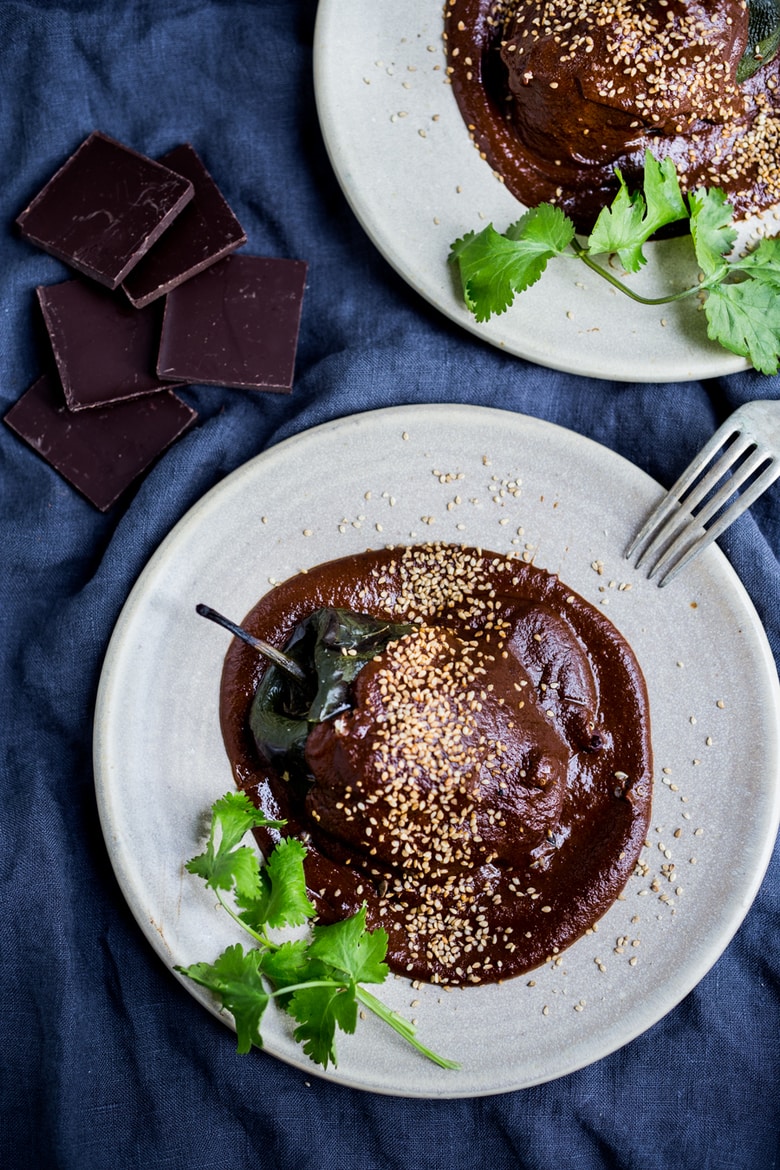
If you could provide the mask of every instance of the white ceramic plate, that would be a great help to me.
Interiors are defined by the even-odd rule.
[[[624,894],[597,927],[549,966],[503,985],[446,992],[393,977],[378,991],[391,1006],[417,1021],[421,1041],[463,1064],[459,1072],[444,1071],[427,1062],[372,1017],[360,1022],[355,1036],[339,1038],[340,1064],[325,1076],[351,1086],[392,1094],[443,1097],[498,1093],[555,1078],[598,1059],[642,1032],[672,1008],[709,969],[738,927],[760,884],[777,830],[780,705],[775,669],[766,639],[748,597],[722,554],[714,547],[664,590],[648,582],[622,558],[628,540],[661,489],[622,457],[569,431],[522,415],[485,408],[439,405],[398,407],[345,418],[285,440],[229,476],[182,519],[152,558],[133,590],[113,634],[101,680],[96,713],[95,772],[102,825],[121,889],[148,939],[168,966],[211,960],[242,935],[183,863],[201,849],[211,803],[233,785],[218,726],[218,692],[227,634],[194,614],[201,600],[240,620],[271,584],[307,566],[367,547],[432,540],[476,544],[533,558],[606,612],[632,644],[647,677],[652,707],[656,776],[652,828],[642,860],[648,871],[630,879]],[[263,1027],[268,1051],[313,1075],[320,1073],[293,1042],[289,1018],[269,1010]],[[185,979],[187,990],[214,1011],[210,997]]]
[[[412,287],[447,316],[485,341],[542,365],[600,378],[641,382],[704,379],[746,369],[747,363],[707,339],[705,319],[695,299],[655,308],[636,304],[591,274],[577,259],[553,261],[538,284],[520,296],[507,313],[479,325],[465,308],[447,262],[450,244],[465,233],[492,223],[503,232],[523,211],[474,148],[446,80],[441,0],[319,0],[315,41],[314,78],[320,123],[332,165],[355,215],[378,249]],[[687,242],[679,240],[649,245],[647,268],[631,281],[645,296],[660,296],[695,284],[697,273]]]

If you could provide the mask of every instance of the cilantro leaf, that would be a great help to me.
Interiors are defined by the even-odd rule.
[[[281,827],[284,822],[270,820],[253,805],[244,792],[226,793],[212,807],[212,817],[207,845],[203,853],[186,862],[187,871],[203,878],[209,887],[216,890],[231,890],[234,885],[248,898],[259,892],[259,864],[253,850],[246,846],[235,848],[248,831],[255,827]]]
[[[221,848],[232,849],[252,827],[282,827],[285,822],[271,820],[255,806],[244,792],[229,792],[215,802],[212,808],[212,827],[210,839],[214,838],[216,828],[218,828],[221,836]]]
[[[313,972],[313,965],[309,957],[309,942],[305,939],[287,940],[275,949],[265,949],[260,952],[260,969],[276,989],[276,995],[281,1005],[286,1006],[285,989],[306,981],[313,977],[318,978],[322,973],[318,970]]]
[[[300,925],[316,912],[306,892],[306,882],[303,865],[307,849],[295,838],[285,838],[274,847],[260,876],[259,888],[247,896],[237,887],[236,900],[241,910],[240,919],[254,929],[262,929],[265,925],[273,928]]]
[[[211,856],[207,852],[189,861],[186,866],[188,871],[205,879],[208,887],[217,890],[238,890],[246,898],[251,898],[261,891],[260,872],[258,856],[250,846],[242,846],[228,852],[219,850]]]
[[[259,970],[259,953],[255,949],[244,952],[240,944],[234,944],[226,949],[213,964],[197,963],[186,968],[176,967],[178,971],[209,990],[217,997],[224,1008],[231,1012],[235,1021],[239,1053],[248,1053],[253,1044],[262,1048],[262,1038],[260,1032],[260,1022],[269,1000]]]
[[[589,238],[588,249],[591,254],[617,253],[625,269],[630,272],[637,272],[646,261],[642,247],[652,235],[662,227],[688,217],[688,211],[680,189],[675,167],[670,158],[659,162],[647,151],[645,158],[644,193],[630,193],[619,169],[615,170],[619,183],[619,190],[611,205],[601,210]]]
[[[688,218],[689,211],[681,191],[675,165],[672,159],[668,157],[658,162],[650,151],[646,150],[644,162],[644,174],[643,187],[647,208],[643,229],[651,234],[664,226]]]
[[[541,252],[548,250],[553,254],[561,254],[569,244],[574,235],[574,225],[561,209],[549,203],[543,203],[527,211],[505,233],[508,239],[527,243],[529,247],[533,245]]]
[[[610,206],[601,209],[589,239],[588,247],[590,254],[617,253],[627,271],[637,271],[645,259],[640,247],[644,240],[642,233],[642,223],[645,212],[644,200],[640,192],[630,193],[621,174],[616,171],[620,185],[618,193]]]
[[[755,249],[742,258],[732,262],[732,269],[745,272],[754,279],[766,284],[780,292],[780,237],[762,239]]]
[[[302,988],[294,993],[286,1009],[299,1023],[294,1033],[295,1039],[303,1045],[304,1052],[313,1060],[327,1068],[329,1062],[336,1066],[335,1031],[337,1025],[346,1033],[354,1033],[357,1022],[357,1001],[354,988],[331,982],[320,985]]]
[[[310,951],[311,956],[320,960],[344,975],[353,982],[382,983],[388,974],[388,967],[384,961],[388,943],[387,933],[384,929],[366,930],[366,910],[365,905],[358,912],[349,918],[332,924],[315,926]]]
[[[478,321],[485,321],[493,314],[503,313],[513,302],[515,294],[524,291],[540,278],[549,260],[566,249],[574,236],[574,225],[559,209],[549,204],[542,204],[525,213],[503,236],[490,224],[478,234],[470,233],[452,245],[450,259],[458,265],[466,302]]]
[[[689,203],[691,210],[690,229],[698,264],[707,277],[723,268],[725,255],[731,250],[738,234],[731,224],[732,208],[725,193],[719,189],[705,189],[699,188],[689,193]]]
[[[780,355],[780,300],[776,287],[756,280],[745,280],[739,282],[722,284],[709,288],[704,308],[708,324],[708,335],[735,354],[749,358],[757,370],[768,375],[777,374]]]

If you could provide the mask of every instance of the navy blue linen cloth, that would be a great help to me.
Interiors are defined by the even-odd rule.
[[[0,1165],[6,1170],[241,1170],[259,1167],[283,1170],[550,1170],[770,1170],[778,1165],[780,998],[780,857],[776,857],[743,926],[713,969],[676,1009],[637,1039],[600,1062],[552,1083],[500,1096],[439,1102],[378,1096],[332,1084],[258,1052],[239,1058],[233,1033],[213,1018],[168,974],[131,917],[114,878],[98,822],[91,764],[91,724],[100,669],[112,628],[138,574],[167,532],[201,495],[247,459],[294,432],[339,416],[397,403],[456,402],[495,406],[552,420],[605,444],[669,485],[721,420],[745,400],[780,397],[780,380],[750,373],[676,385],[606,383],[543,369],[505,355],[453,326],[405,285],[362,234],[329,166],[316,119],[312,79],[315,0],[4,0],[0,5],[0,288],[0,403],[4,414],[42,369],[33,322],[34,287],[67,278],[64,266],[15,237],[12,222],[61,162],[95,128],[155,158],[185,140],[196,146],[249,234],[247,253],[304,259],[309,265],[294,392],[290,397],[194,386],[182,393],[201,418],[121,503],[101,515],[5,427],[0,427],[2,678],[0,1017]],[[747,587],[780,658],[780,495],[775,488],[729,531],[721,544]]]

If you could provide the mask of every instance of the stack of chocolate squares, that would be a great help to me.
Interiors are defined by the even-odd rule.
[[[185,143],[156,162],[96,131],[87,138],[16,220],[22,236],[66,263],[79,274],[74,279],[36,289],[51,347],[50,370],[31,386],[5,416],[5,422],[100,510],[106,511],[158,455],[195,423],[197,415],[172,389],[190,383],[279,392],[291,391],[306,273],[305,262],[237,254],[247,236],[194,149]]]

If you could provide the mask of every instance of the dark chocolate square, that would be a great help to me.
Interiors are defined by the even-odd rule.
[[[197,383],[283,392],[291,391],[307,266],[306,262],[233,254],[171,291],[166,300],[157,372],[162,377]]]
[[[170,381],[160,379],[155,372],[162,320],[162,305],[153,305],[141,310],[133,308],[123,296],[81,279],[75,279],[55,285],[38,287],[37,292],[67,404],[73,410],[96,407],[170,388]]]
[[[116,288],[159,236],[193,197],[193,183],[175,172],[98,132],[93,132],[49,181],[16,221],[23,236],[79,271],[111,289]]]
[[[132,483],[149,467],[156,457],[196,422],[197,414],[171,390],[106,408],[75,413],[67,409],[55,377],[42,376],[28,389],[5,416],[4,422],[101,511],[106,511]]]
[[[134,306],[141,308],[234,251],[247,242],[246,234],[192,145],[184,144],[171,151],[158,161],[193,183],[194,197],[163,235],[133,269],[123,283],[123,289]]]

